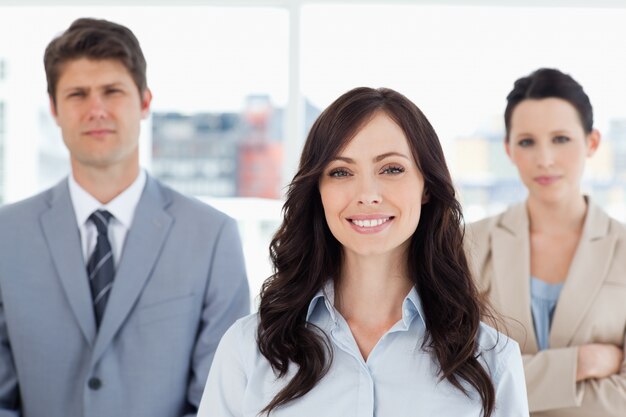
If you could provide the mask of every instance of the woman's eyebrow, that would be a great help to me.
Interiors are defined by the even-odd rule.
[[[401,153],[395,152],[389,152],[385,153],[375,157],[373,160],[376,162],[382,161],[382,160],[391,156],[398,156],[409,160],[411,159],[407,156]]]

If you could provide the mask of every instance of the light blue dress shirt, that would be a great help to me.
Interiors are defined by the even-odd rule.
[[[466,383],[471,397],[465,395],[446,380],[440,381],[438,366],[430,355],[420,348],[425,334],[422,306],[416,290],[412,289],[403,302],[402,318],[378,341],[365,362],[345,320],[333,306],[334,296],[333,285],[331,281],[310,302],[306,320],[320,327],[331,339],[334,356],[330,370],[316,386],[304,396],[271,412],[271,417],[433,417],[481,417],[481,404],[478,394]],[[295,374],[294,365],[285,378],[278,380],[269,363],[259,352],[256,341],[258,314],[253,314],[237,321],[223,337],[217,350],[199,408],[198,417],[257,417],[259,413]],[[493,417],[529,417],[522,361],[518,344],[485,324],[481,324],[478,337],[480,348],[480,360],[492,377],[496,394],[496,409]]]
[[[531,307],[535,332],[539,350],[544,350],[549,348],[549,336],[552,320],[558,299],[564,283],[554,284],[547,283],[535,277],[531,277]]]

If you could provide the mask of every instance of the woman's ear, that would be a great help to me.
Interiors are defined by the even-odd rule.
[[[505,151],[510,160],[511,157],[510,148],[510,142],[507,135],[504,142]]]
[[[599,146],[601,140],[601,136],[600,132],[596,129],[593,129],[587,136],[587,157],[590,157],[595,153]]]
[[[422,195],[422,204],[424,204],[428,202],[430,198],[429,193],[427,189],[424,189]]]

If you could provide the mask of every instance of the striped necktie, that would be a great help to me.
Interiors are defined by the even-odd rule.
[[[96,322],[97,328],[100,325],[113,282],[115,271],[114,267],[112,249],[108,237],[108,226],[109,220],[114,216],[106,210],[97,210],[90,215],[89,220],[96,226],[98,233],[96,246],[87,264],[87,269],[94,308]]]

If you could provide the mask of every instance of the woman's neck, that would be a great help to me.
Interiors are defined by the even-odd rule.
[[[402,306],[403,301],[413,285],[408,276],[405,253],[400,256],[383,255],[377,256],[361,256],[349,253],[344,253],[344,261],[340,276],[336,283],[336,294],[335,305],[339,312],[349,321],[357,321],[365,325],[380,326],[386,323],[395,323],[401,318]]]
[[[530,198],[527,201],[527,208],[529,216],[530,230],[531,233],[543,233],[556,234],[565,232],[570,233],[572,232],[581,233],[587,210],[587,204],[584,197],[581,195],[568,201],[563,201],[556,203],[548,203]]]

